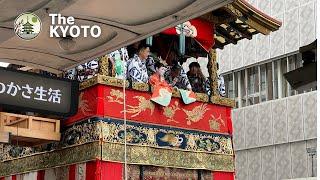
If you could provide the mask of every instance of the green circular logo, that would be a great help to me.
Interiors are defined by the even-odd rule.
[[[14,30],[16,35],[22,39],[27,40],[31,40],[37,37],[39,34],[41,30],[41,21],[39,17],[33,13],[26,12],[21,14],[15,19],[14,24]]]

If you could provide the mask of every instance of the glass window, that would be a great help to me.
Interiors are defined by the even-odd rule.
[[[233,78],[234,84],[234,96],[235,98],[238,97],[238,75],[237,77],[238,73],[236,72],[232,74],[234,74],[234,80]]]
[[[266,78],[267,94],[267,98],[268,100],[272,100],[273,98],[273,76],[272,67],[272,63],[270,62],[271,63],[267,63],[266,66]]]
[[[299,68],[303,66],[302,56],[301,53],[294,55],[296,56],[295,59],[295,69]]]
[[[231,98],[234,98],[235,97],[234,94],[233,77],[232,73],[231,75],[230,73],[228,76],[229,79],[228,84],[228,89],[229,93],[228,91],[229,96],[227,97]]]
[[[224,76],[224,79],[226,87],[226,97],[230,98],[234,98],[234,91],[233,80],[233,76],[232,74],[228,74]]]
[[[274,61],[273,64],[273,99],[278,99],[278,65],[277,61]]]
[[[226,88],[229,98],[234,98],[236,102],[236,107],[256,104],[270,100],[277,99],[281,96],[282,97],[287,97],[292,95],[297,94],[297,91],[291,89],[290,85],[284,77],[283,74],[296,69],[303,66],[302,65],[301,55],[295,54],[290,56],[267,63],[248,68],[244,70],[226,75],[225,80],[228,81]],[[303,90],[299,91],[299,93],[307,92],[312,90],[316,90],[316,84],[310,86],[310,88]]]
[[[239,86],[240,86],[242,85],[238,83],[240,83],[239,78],[241,78],[241,72],[240,71],[232,73],[234,74],[234,89],[235,99],[236,107],[238,108],[240,107],[241,95],[240,96],[239,98],[239,93],[242,93],[240,92],[239,91]]]
[[[240,91],[241,95],[241,103],[243,107],[246,105],[246,88],[247,88],[245,84],[246,80],[245,79],[245,70],[242,70],[240,73],[240,79],[241,93]]]
[[[258,67],[256,66],[254,67],[248,68],[248,104],[250,105],[259,103],[259,82],[258,71]]]
[[[261,93],[260,91],[261,97],[261,102],[263,102],[267,100],[267,69],[266,64],[264,64],[260,66],[260,87]]]
[[[293,55],[288,57],[289,69],[288,71],[291,71],[296,69],[296,60],[297,62],[296,57],[298,55]]]
[[[229,97],[229,86],[228,88],[229,80],[228,76],[229,77],[228,75],[224,75],[223,77],[224,79],[225,87],[226,97]]]
[[[239,108],[239,101],[237,100],[236,99],[235,104],[236,108]]]
[[[296,68],[297,55],[291,55],[293,56],[289,56],[288,59],[288,72],[291,71],[295,70]],[[289,88],[288,86],[289,90],[289,96],[295,95],[296,93],[296,91],[295,90],[291,88],[290,84],[288,84]]]
[[[283,58],[282,60],[281,58],[281,66],[282,78],[281,76],[282,80],[282,91],[283,97],[288,97],[288,83],[284,77],[283,74],[285,74],[287,71],[287,58]]]

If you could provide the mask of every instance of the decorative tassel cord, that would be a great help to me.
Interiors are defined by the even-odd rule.
[[[126,63],[124,53],[122,53],[123,58],[122,59],[123,78],[123,100],[124,118],[124,149],[124,168],[124,179],[126,180],[128,179],[127,168],[127,121],[126,112],[127,114],[126,107],[126,73],[123,71],[127,70],[125,69]]]

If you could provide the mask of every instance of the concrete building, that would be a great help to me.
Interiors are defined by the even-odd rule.
[[[288,72],[304,66],[302,55],[298,49],[316,40],[316,0],[251,0],[250,3],[264,12],[283,22],[281,29],[266,36],[260,34],[256,35],[250,40],[244,39],[235,44],[225,46],[223,50],[217,51],[220,68],[218,72],[224,76],[226,85],[227,96],[236,100],[237,107],[233,110],[232,115],[234,127],[234,145],[236,157],[236,180],[255,180],[292,179],[316,176],[316,156],[311,156],[316,147],[316,85],[316,81],[307,86],[294,90],[283,75]]]

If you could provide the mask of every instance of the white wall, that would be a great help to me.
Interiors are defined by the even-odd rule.
[[[218,50],[217,53],[220,66],[220,73],[224,73],[246,66],[296,51],[302,46],[306,45],[312,42],[316,39],[316,0],[249,0],[250,3],[267,14],[274,18],[281,21],[282,25],[278,31],[274,32],[267,36],[260,34],[256,35],[250,40],[244,39],[240,41],[235,45],[232,44],[225,46],[223,50]]]
[[[270,180],[307,177],[311,175],[311,160],[306,151],[306,147],[316,147],[316,111],[316,91],[307,93],[270,101],[242,108],[232,110],[232,116],[234,132],[234,145],[236,157],[236,174],[238,180],[246,180],[251,179],[255,180],[266,179]],[[316,167],[316,160],[314,160],[315,164]]]

